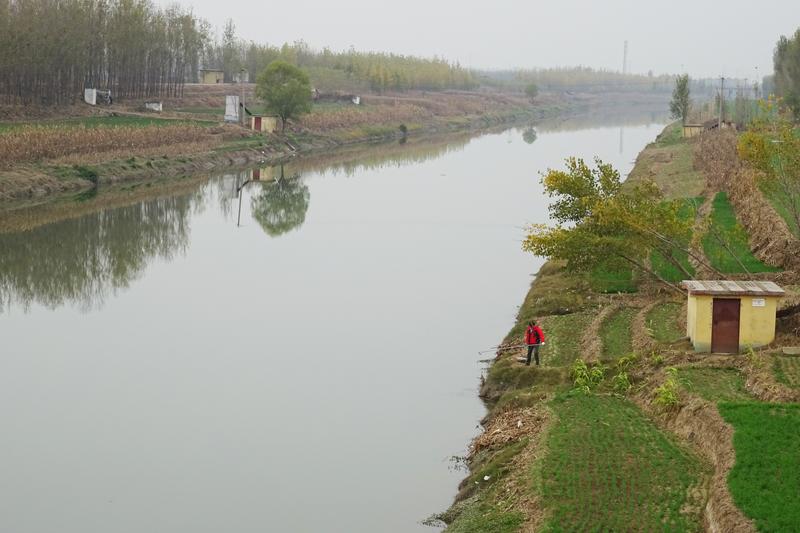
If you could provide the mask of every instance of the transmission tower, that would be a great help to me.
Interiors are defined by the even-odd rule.
[[[627,74],[628,68],[628,42],[626,39],[624,42],[623,63],[623,68],[622,70],[623,74]]]

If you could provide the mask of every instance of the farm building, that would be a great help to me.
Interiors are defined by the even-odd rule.
[[[224,71],[215,69],[200,69],[200,84],[220,84],[224,82]]]
[[[761,281],[699,281],[693,280],[682,282],[688,293],[687,320],[687,334],[697,352],[728,353],[739,353],[750,347],[756,348],[767,345],[775,339],[776,316],[778,300],[785,295],[785,291],[773,282]]]
[[[251,115],[251,129],[260,132],[272,133],[277,131],[279,122],[278,117],[271,116]]]
[[[691,138],[696,136],[702,133],[705,129],[703,124],[683,124],[683,138]]]

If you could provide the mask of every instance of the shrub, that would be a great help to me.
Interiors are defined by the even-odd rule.
[[[679,402],[678,388],[680,383],[678,376],[678,370],[674,366],[666,369],[667,374],[667,378],[663,384],[655,389],[655,403],[665,409],[671,409],[677,406]]]
[[[601,383],[604,381],[607,368],[602,365],[597,365],[590,368],[583,359],[577,359],[572,368],[571,373],[575,387],[574,390],[581,392],[587,395]]]
[[[632,386],[629,379],[627,372],[621,371],[612,378],[612,388],[615,393],[619,395],[623,395],[627,394],[630,390]]]

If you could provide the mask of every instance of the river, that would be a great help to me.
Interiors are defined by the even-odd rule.
[[[627,173],[639,151],[660,132],[666,120],[662,114],[645,114],[582,120],[454,138],[361,148],[253,171],[135,186],[127,185],[0,216],[0,531],[17,532],[377,532],[436,531],[419,522],[449,506],[464,473],[451,468],[449,457],[463,455],[485,411],[476,394],[482,367],[477,352],[502,340],[541,261],[520,251],[525,225],[549,220],[538,173],[570,156],[599,157]]]

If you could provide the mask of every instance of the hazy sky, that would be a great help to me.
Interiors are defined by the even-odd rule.
[[[772,51],[779,35],[793,33],[800,25],[800,0],[729,0],[725,2],[706,0],[675,0],[655,2],[651,0],[498,0],[477,2],[470,0],[289,0],[266,2],[247,0],[181,0],[183,5],[192,5],[196,13],[221,29],[227,17],[233,19],[242,38],[276,44],[302,39],[314,47],[386,51],[427,56],[438,55],[470,66],[496,68],[578,65],[621,70],[624,40],[629,40],[629,64],[633,72],[677,72],[683,69],[694,76],[730,76],[754,78],[758,66],[759,77],[772,69]],[[156,0],[165,6],[172,0]]]

